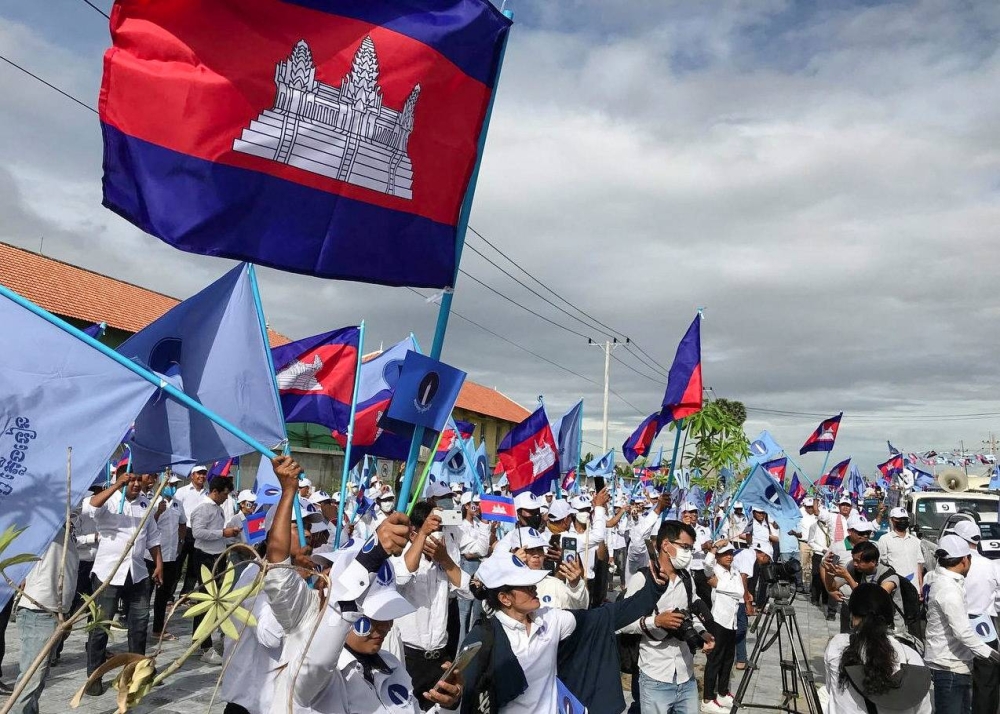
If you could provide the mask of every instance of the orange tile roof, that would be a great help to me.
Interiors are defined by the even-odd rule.
[[[110,327],[132,333],[137,332],[180,302],[175,298],[7,244],[0,243],[0,283],[49,311],[58,315],[96,323],[104,321]],[[269,341],[273,347],[290,342],[289,338],[269,329]]]
[[[468,411],[514,423],[518,423],[530,416],[530,412],[500,392],[467,379],[464,383],[455,406]],[[363,355],[362,361],[367,362],[381,354],[380,349]]]

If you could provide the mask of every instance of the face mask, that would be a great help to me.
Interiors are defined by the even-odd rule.
[[[892,522],[895,530],[899,531],[903,531],[909,528],[909,519],[894,519]]]
[[[692,551],[683,549],[675,546],[676,551],[676,555],[670,557],[670,560],[673,567],[678,570],[684,570],[688,568],[692,560],[693,555]]]
[[[454,499],[450,498],[439,498],[436,503],[437,507],[443,510],[455,510],[455,503]]]
[[[583,525],[588,524],[590,520],[590,513],[585,511],[579,511],[575,516],[577,522]]]
[[[537,529],[541,528],[542,517],[540,512],[531,512],[528,516],[523,519],[526,526]]]
[[[395,500],[385,500],[379,502],[379,507],[382,512],[386,514],[392,513],[394,509],[395,505]]]
[[[176,491],[176,487],[171,486],[167,486],[162,490],[162,494],[164,497],[171,498],[175,495]]]

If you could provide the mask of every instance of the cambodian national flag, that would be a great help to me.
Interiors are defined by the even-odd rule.
[[[700,411],[703,403],[703,393],[701,359],[700,328],[701,317],[700,312],[694,319],[678,346],[673,363],[668,374],[668,382],[662,404],[662,417],[664,422],[677,421]]]
[[[760,464],[761,466],[779,482],[784,485],[787,466],[787,457],[783,457]]]
[[[459,448],[461,444],[456,439],[456,429],[460,440],[467,441],[472,438],[475,428],[475,424],[459,420],[449,420],[448,424],[442,432],[434,458],[434,461],[440,462],[446,460],[453,448]]]
[[[637,458],[648,454],[654,440],[668,421],[664,419],[660,413],[655,413],[645,419],[623,444],[622,451],[627,462],[631,464]]]
[[[496,521],[506,523],[516,523],[517,519],[513,498],[485,494],[481,496],[480,507],[482,521]]]
[[[573,491],[577,481],[576,476],[576,470],[574,469],[567,472],[562,482],[562,487],[564,491],[569,492]]]
[[[901,452],[891,444],[891,441],[887,440],[887,444],[888,450],[890,455],[899,455]]]
[[[112,48],[106,52],[99,106],[104,142],[104,205],[147,232],[180,249],[199,254],[228,257],[315,276],[394,285],[441,287],[453,285],[456,269],[457,222],[476,163],[510,21],[485,0],[117,0],[111,15]]]
[[[271,349],[285,422],[301,422],[319,424],[335,431],[347,432],[358,360],[360,329],[354,325],[300,340]]]
[[[826,486],[833,488],[837,488],[841,486],[843,480],[847,474],[851,459],[849,458],[834,466],[828,473],[823,475],[817,482],[817,485]]]
[[[266,537],[267,532],[265,526],[266,516],[266,512],[261,511],[247,516],[243,526],[244,534],[248,544],[254,545],[263,541]]]
[[[537,495],[544,495],[560,475],[558,449],[543,407],[541,405],[535,412],[511,430],[502,440],[498,449],[498,458],[508,478],[511,493],[516,494],[528,490]]]
[[[230,476],[233,466],[239,464],[239,457],[233,457],[225,460],[214,462],[208,473],[208,477],[218,476],[227,478]]]
[[[800,455],[810,452],[821,451],[832,451],[843,414],[842,412],[836,416],[823,420],[817,428],[800,449]]]
[[[801,505],[802,501],[808,493],[799,480],[797,473],[793,473],[789,485],[788,492],[798,505]]]
[[[901,473],[904,467],[902,455],[897,454],[878,466],[879,471],[887,478],[890,478],[895,475]]]
[[[639,480],[643,486],[648,486],[652,481],[651,471],[647,468],[642,467],[634,469],[634,474]]]

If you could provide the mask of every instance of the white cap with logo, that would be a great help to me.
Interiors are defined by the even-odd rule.
[[[535,585],[548,576],[548,571],[544,569],[535,570],[531,569],[515,555],[508,553],[496,553],[482,561],[477,573],[477,577],[487,589],[492,589],[507,586],[524,586]]]

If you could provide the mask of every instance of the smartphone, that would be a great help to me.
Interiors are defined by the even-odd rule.
[[[605,487],[605,481],[604,477],[600,476],[595,476],[594,479],[595,489],[595,493],[600,493]]]
[[[481,648],[482,642],[474,642],[462,648],[458,653],[450,667],[440,679],[447,680],[454,673],[461,673],[473,660]]]
[[[563,536],[561,541],[562,557],[562,561],[565,562],[575,560],[578,558],[577,545],[577,539],[573,537]]]
[[[442,527],[451,526],[458,526],[461,524],[462,518],[461,512],[454,510],[435,510],[435,514],[440,516]]]

